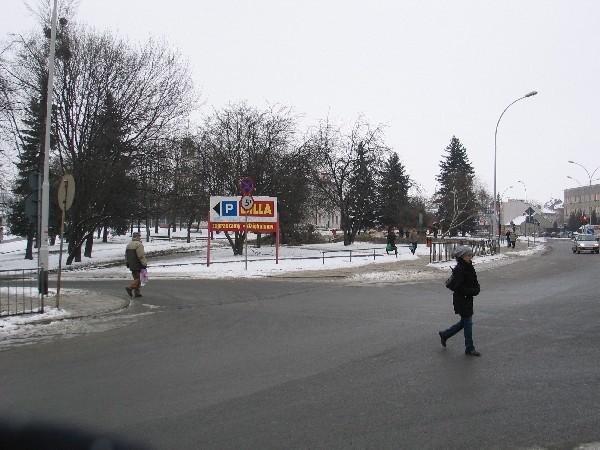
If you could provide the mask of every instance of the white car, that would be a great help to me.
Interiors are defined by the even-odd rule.
[[[600,245],[596,239],[594,235],[588,234],[580,234],[575,237],[572,248],[573,253],[579,253],[587,251],[594,253],[600,253]]]

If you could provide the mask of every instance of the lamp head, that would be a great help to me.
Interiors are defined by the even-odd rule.
[[[569,159],[568,163],[575,164],[575,162],[570,160]]]
[[[525,95],[525,97],[529,97],[533,96],[537,94],[537,91],[533,91],[529,92],[529,93]]]

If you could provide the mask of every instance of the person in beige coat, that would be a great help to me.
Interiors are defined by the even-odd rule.
[[[132,271],[133,280],[128,287],[125,288],[130,297],[142,297],[140,290],[141,286],[140,275],[140,269],[147,269],[147,262],[144,249],[144,245],[141,241],[141,234],[138,232],[134,232],[132,236],[132,241],[127,245],[125,253],[126,265]]]
[[[414,256],[417,247],[418,239],[418,235],[415,228],[410,229],[409,237],[409,241],[411,244],[411,251]]]

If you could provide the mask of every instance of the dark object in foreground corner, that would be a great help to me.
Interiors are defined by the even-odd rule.
[[[78,428],[39,421],[32,421],[20,419],[10,420],[4,418],[0,420],[0,448],[4,450],[13,450],[34,449],[38,450],[51,449],[74,450],[86,450],[90,449],[99,450],[147,450],[151,447],[117,436],[92,432]]]

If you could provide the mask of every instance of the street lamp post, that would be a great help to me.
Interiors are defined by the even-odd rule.
[[[589,222],[591,225],[592,207],[592,201],[591,197],[592,191],[591,187],[593,180],[594,182],[593,178],[595,174],[600,168],[600,166],[598,166],[590,175],[590,172],[582,165],[581,164],[571,160],[569,160],[568,163],[574,164],[579,166],[584,169],[588,177],[589,182],[588,187],[589,185]],[[577,180],[569,176],[567,177],[577,182],[582,186]],[[583,199],[582,202],[583,204]]]
[[[517,182],[523,184],[525,193],[525,203],[527,203],[527,191],[525,183],[522,181],[520,180]]]
[[[525,183],[523,181],[519,180],[518,183],[520,183],[524,186],[525,194],[525,203],[529,208],[529,206],[527,203],[527,191]],[[525,228],[525,236],[527,236],[528,232],[528,224],[526,221]],[[529,219],[531,219],[531,216],[529,216]]]
[[[503,206],[502,206],[504,195],[506,191],[513,188],[513,186],[511,185],[504,190],[500,196],[501,204],[500,203],[499,220],[499,227],[498,234],[499,236],[501,232],[502,222],[502,210]],[[491,235],[494,236],[496,235]]]
[[[495,231],[495,226],[496,228],[498,223],[498,219],[497,215],[498,213],[497,194],[497,134],[498,128],[500,121],[507,109],[515,103],[523,99],[536,95],[538,91],[532,91],[525,95],[515,100],[506,107],[500,116],[497,123],[495,132],[494,145],[494,178],[493,182],[494,192],[494,219],[493,223],[494,229],[494,236],[500,236]]]

